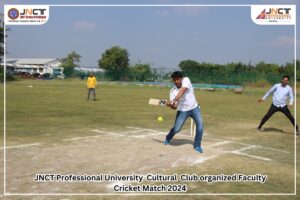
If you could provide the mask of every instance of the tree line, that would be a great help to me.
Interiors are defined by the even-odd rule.
[[[0,63],[4,62],[3,61],[4,55],[4,38],[8,36],[6,35],[4,35],[4,24],[2,20],[0,20]],[[0,82],[3,82],[4,80],[4,68],[2,67],[0,67]],[[14,77],[12,76],[8,73],[6,75],[6,80],[14,80]],[[9,31],[8,27],[7,29],[6,27],[6,31]]]
[[[192,60],[184,60],[179,63],[179,67],[186,75],[190,77],[192,81],[202,83],[228,84],[240,84],[255,83],[259,82],[267,84],[268,83],[272,84],[279,81],[283,75],[289,75],[292,81],[294,78],[294,63],[287,63],[283,65],[273,64],[262,62],[257,63],[255,66],[250,63],[246,64],[239,62],[235,63],[219,64],[208,63],[204,62],[200,63],[196,61]],[[296,60],[297,72],[297,81],[300,81],[299,73],[300,71],[300,60]]]
[[[130,64],[129,54],[127,50],[118,46],[114,46],[104,51],[98,61],[98,67],[105,70],[104,75],[106,80],[117,81],[155,81],[157,75],[151,71],[150,64],[146,63],[142,63],[138,62],[139,63]],[[73,50],[72,52],[65,57],[60,59],[61,65],[64,69],[64,73],[66,77],[70,77],[86,75],[84,72],[77,72],[73,69],[79,66],[81,56]]]
[[[298,60],[282,65],[260,62],[254,65],[250,63],[246,64],[239,62],[235,62],[224,64],[216,64],[186,59],[180,62],[177,66],[173,66],[173,68],[177,67],[195,83],[231,84],[242,84],[253,83],[272,84],[280,80],[282,75],[289,75],[294,82],[294,63],[296,61],[297,81],[300,81],[300,60]],[[129,53],[126,49],[119,46],[113,46],[102,53],[98,61],[98,67],[105,70],[105,72],[96,74],[106,80],[115,81],[136,81],[140,82],[151,81],[161,81],[161,78],[168,81],[170,78],[170,73],[161,74],[154,69],[152,69],[150,63],[130,63]],[[73,77],[82,77],[88,75],[83,72],[74,70],[74,68],[79,66],[81,55],[73,51],[65,57],[59,59],[61,62],[61,67],[63,67],[66,78]],[[0,54],[1,52],[0,60],[1,62],[3,55],[3,38],[5,37],[3,34],[3,27],[0,27]],[[3,68],[1,68],[0,73],[3,78]]]
[[[198,83],[230,84],[243,84],[260,82],[260,83],[265,84],[269,83],[272,84],[280,80],[282,75],[289,75],[292,81],[294,78],[294,63],[287,63],[283,65],[273,64],[262,62],[252,65],[251,63],[245,64],[240,62],[234,63],[235,62],[224,64],[216,64],[204,62],[200,62],[193,60],[182,60],[178,66],[183,73],[190,78],[193,82]],[[105,70],[104,74],[105,80],[118,81],[157,81],[161,75],[157,73],[157,71],[151,69],[151,65],[147,63],[138,63],[130,64],[129,53],[127,50],[118,46],[113,46],[102,53],[98,61],[98,67]],[[77,66],[80,61],[80,55],[75,52],[71,52],[67,57],[61,59],[62,65],[64,68],[64,72],[68,78],[74,74],[73,67]],[[297,81],[300,81],[299,71],[300,73],[300,60],[296,60],[297,72]],[[168,80],[170,74],[164,74],[163,77]]]

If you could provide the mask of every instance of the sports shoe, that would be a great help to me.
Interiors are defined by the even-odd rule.
[[[166,139],[165,139],[164,143],[165,145],[169,145],[170,144],[170,140]]]
[[[203,150],[201,146],[198,146],[194,148],[195,150],[196,151],[200,153],[203,153]]]
[[[261,132],[262,132],[262,129],[258,127],[257,126],[256,131]]]

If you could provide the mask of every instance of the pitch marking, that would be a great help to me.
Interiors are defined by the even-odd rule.
[[[34,143],[30,144],[27,144],[15,146],[9,146],[5,148],[5,149],[15,148],[19,148],[33,146],[37,146],[43,144],[41,143]],[[3,150],[4,148],[3,146],[1,149],[0,147],[0,150]]]

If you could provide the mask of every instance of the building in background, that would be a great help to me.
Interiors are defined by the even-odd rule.
[[[64,78],[63,69],[64,68],[60,67],[61,63],[58,59],[54,59],[34,58],[9,58],[11,59],[6,59],[6,63],[7,71],[12,74],[16,74],[27,73],[33,75],[43,75],[47,74],[54,78]]]
[[[101,69],[98,67],[88,67],[82,66],[80,67],[75,67],[74,69],[78,71],[84,72],[88,74],[89,73],[104,72],[106,71],[102,69]]]

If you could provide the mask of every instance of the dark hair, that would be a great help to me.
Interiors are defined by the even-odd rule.
[[[179,78],[183,78],[183,76],[182,72],[178,71],[176,71],[172,73],[171,77],[172,79]]]
[[[287,75],[282,76],[282,79],[287,78],[289,81],[290,79],[291,78]]]

